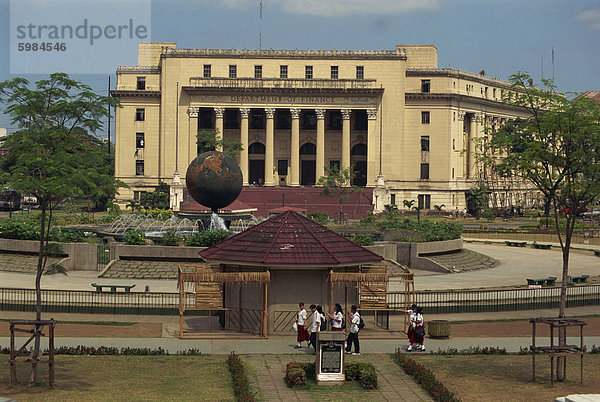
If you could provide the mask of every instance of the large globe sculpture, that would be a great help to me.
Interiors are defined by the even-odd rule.
[[[197,156],[188,167],[186,175],[186,186],[192,198],[200,204],[209,208],[214,212],[231,204],[238,196],[242,190],[243,178],[240,168],[235,160],[229,156],[217,151],[209,151]]]

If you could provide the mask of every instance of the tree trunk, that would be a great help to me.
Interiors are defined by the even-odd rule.
[[[36,321],[41,320],[41,278],[44,268],[44,254],[46,232],[45,228],[46,220],[46,202],[44,201],[40,204],[41,210],[41,220],[40,231],[39,246],[38,261],[36,273],[35,290],[36,288]],[[29,384],[31,386],[38,382],[38,362],[40,355],[40,336],[38,332],[39,327],[36,324],[36,335],[34,341],[34,348],[33,352],[30,356],[32,363]]]
[[[570,247],[574,228],[575,218],[574,214],[567,214],[566,225],[565,240],[563,245],[560,233],[560,229],[558,225],[558,219],[556,219],[557,231],[561,242],[563,262],[560,300],[559,309],[559,318],[566,318],[566,310],[567,288],[568,274]],[[557,358],[556,365],[556,379],[559,381],[564,381],[566,377],[566,357],[562,356]],[[566,335],[566,327],[559,327],[558,336],[559,346],[566,346],[567,342]]]

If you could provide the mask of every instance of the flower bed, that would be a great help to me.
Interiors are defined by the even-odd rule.
[[[461,401],[453,395],[454,394],[444,387],[442,383],[438,381],[432,371],[424,367],[411,358],[407,357],[405,353],[398,350],[392,355],[394,360],[399,366],[428,392],[437,401],[450,402]]]
[[[227,359],[228,367],[232,377],[234,392],[237,401],[255,401],[255,396],[251,389],[244,365],[240,357],[235,352],[231,352]]]
[[[370,363],[349,363],[344,366],[345,370],[345,379],[359,382],[364,389],[376,389],[378,384],[377,381],[377,374],[374,366]],[[285,382],[290,387],[302,385],[306,385],[307,379],[316,380],[316,372],[315,363],[309,362],[290,362],[286,367]]]

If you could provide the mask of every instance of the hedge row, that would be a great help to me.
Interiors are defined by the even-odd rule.
[[[240,357],[235,352],[231,352],[227,359],[227,364],[232,377],[234,392],[237,401],[242,401],[246,402],[255,401],[255,394],[251,389],[248,377],[243,363]]]
[[[364,389],[376,389],[378,385],[377,380],[377,374],[374,366],[370,363],[349,363],[344,365],[345,371],[345,379],[348,381],[352,380],[360,383]],[[289,362],[286,367],[286,371],[284,379],[287,385],[290,387],[306,385],[307,379],[316,380],[316,370],[314,362]]]

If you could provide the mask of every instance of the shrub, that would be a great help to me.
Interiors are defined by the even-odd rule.
[[[329,221],[329,217],[327,213],[317,212],[311,212],[306,214],[307,217],[311,219],[317,223],[321,225],[325,225],[330,222]]]
[[[255,401],[255,396],[251,389],[244,365],[240,357],[236,353],[232,352],[227,359],[227,364],[232,377],[234,392],[237,401]]]
[[[58,228],[54,228],[51,232],[50,238],[53,241],[68,243],[85,242],[85,237],[82,231],[71,229]]]
[[[302,368],[300,363],[296,362],[289,362],[286,368],[285,379],[286,384],[290,387],[302,385],[306,385],[306,374],[304,369]]]
[[[369,246],[373,245],[374,241],[373,237],[369,234],[365,233],[359,233],[350,237],[349,240],[350,240],[355,243],[362,246]]]
[[[189,246],[200,247],[209,247],[222,241],[229,237],[232,233],[227,230],[219,230],[217,231],[205,231],[194,233],[185,237],[184,241],[185,245]]]
[[[463,226],[454,222],[440,221],[425,219],[417,220],[395,214],[386,213],[379,216],[373,219],[361,221],[360,227],[373,227],[379,230],[394,231],[398,231],[404,234],[400,236],[411,241],[439,241],[457,239],[462,235]]]
[[[427,391],[429,392],[435,401],[452,402],[461,401],[453,395],[454,394],[444,387],[443,384],[436,379],[434,373],[430,370],[424,367],[412,359],[407,357],[405,353],[398,350],[393,354],[393,358],[400,367]]]
[[[364,389],[376,389],[378,385],[376,371],[374,366],[370,363],[349,363],[345,365],[345,374],[346,380],[351,380],[358,381],[362,385]]]
[[[164,220],[170,219],[173,215],[173,211],[169,209],[165,209],[153,208],[151,209],[143,208],[138,212],[144,215],[150,215],[155,218],[161,218]]]
[[[440,349],[439,348],[437,352],[433,352],[433,354],[444,355],[504,355],[508,355],[506,348],[494,347],[485,347],[475,346],[473,347],[469,347],[465,349],[449,348],[445,350]]]
[[[123,236],[123,242],[128,245],[141,245],[145,244],[144,235],[144,233],[140,231],[136,230],[128,230]]]
[[[166,246],[176,246],[180,245],[183,240],[183,236],[179,233],[173,230],[171,230],[164,233],[160,241],[160,244]]]

